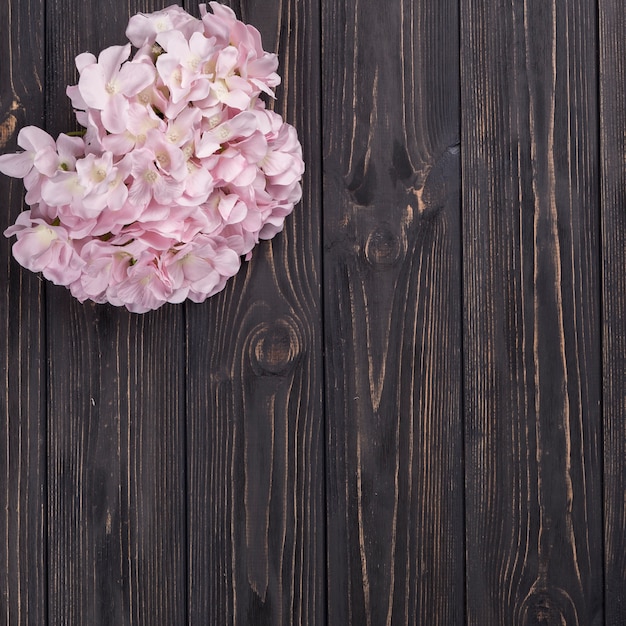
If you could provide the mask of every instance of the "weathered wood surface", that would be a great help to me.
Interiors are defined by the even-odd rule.
[[[237,14],[260,30],[266,49],[279,53],[282,86],[278,89],[276,110],[298,129],[308,167],[301,204],[289,219],[282,234],[270,242],[262,242],[224,293],[201,305],[187,305],[188,382],[187,401],[188,436],[189,566],[189,616],[194,624],[318,624],[324,622],[325,562],[321,307],[320,302],[320,211],[319,4],[317,0],[285,0],[261,3],[246,1],[230,3]]]
[[[49,620],[51,624],[173,624],[186,622],[187,596],[186,588],[185,365],[184,308],[167,306],[149,316],[135,316],[120,308],[77,304],[64,288],[47,286],[48,431],[48,488]],[[85,3],[79,0],[48,0],[46,7],[46,128],[54,135],[75,126],[71,105],[65,94],[66,85],[77,83],[74,57],[83,51],[99,52],[104,46],[121,44],[130,14],[161,8],[162,4],[144,0],[130,2],[121,10],[112,11],[107,3]]]
[[[460,206],[458,7],[454,0],[435,3],[394,2],[383,6],[372,2],[323,2],[324,246],[327,427],[328,622],[332,624],[456,624],[463,620],[463,519]]]
[[[620,0],[599,0],[600,62],[600,131],[602,175],[601,202],[602,214],[603,336],[604,489],[605,622],[607,626],[616,626],[626,623],[626,460],[626,176],[626,91],[623,87],[626,83],[626,6]]]
[[[43,282],[37,277],[21,271],[10,255],[10,242],[0,235],[0,318],[2,325],[0,336],[0,375],[2,380],[0,395],[0,537],[0,624],[45,624],[47,619],[47,547],[46,482],[46,363]],[[42,124],[44,110],[42,49],[44,38],[43,24],[39,17],[43,10],[43,1],[33,0],[17,3],[12,0],[1,0],[0,17],[3,30],[0,48],[0,152],[15,151],[18,128],[30,123]],[[0,231],[12,224],[23,207],[24,190],[21,182],[1,176],[0,181],[0,197],[4,200]]]
[[[366,0],[231,0],[230,7],[261,31],[266,47],[279,52],[283,80],[276,107],[298,130],[305,152],[304,198],[277,239],[261,244],[223,293],[201,305],[186,304],[139,316],[108,306],[76,304],[64,289],[45,284],[10,259],[9,242],[0,236],[0,317],[3,321],[0,408],[0,624],[263,624],[618,625],[626,623],[626,426],[626,134],[626,10],[619,0],[511,0],[392,0],[383,5]],[[129,14],[165,7],[157,0],[133,0],[119,5],[68,0],[0,0],[0,152],[14,150],[19,127],[37,123],[55,134],[74,124],[64,86],[75,81],[74,56],[122,41]],[[5,229],[22,208],[22,185],[1,176]]]
[[[531,624],[595,625],[603,623],[601,388],[601,354],[599,204],[599,155],[595,7],[582,0],[501,3],[463,0],[461,6],[462,138],[465,329],[464,337],[466,465],[467,621],[474,625]]]

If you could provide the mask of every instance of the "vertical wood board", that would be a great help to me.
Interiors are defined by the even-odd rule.
[[[626,491],[626,429],[624,418],[626,411],[626,142],[624,134],[626,123],[626,46],[623,39],[626,28],[626,11],[623,2],[608,0],[599,0],[600,63],[600,116],[602,180],[602,267],[603,369],[604,465],[605,594],[606,626],[615,626],[626,622],[626,507],[624,495]]]
[[[48,285],[48,316],[49,418],[48,443],[49,504],[50,618],[52,623],[91,624],[175,623],[186,615],[185,437],[184,432],[185,339],[182,307],[168,306],[141,316],[113,306],[77,303],[64,288]],[[88,50],[96,55],[108,45],[124,45],[128,17],[138,11],[151,11],[162,7],[150,1],[132,2],[122,11],[112,11],[110,5],[47,1],[47,125],[53,135],[76,128],[65,86],[78,82],[73,57]]]
[[[383,6],[357,0],[348,3],[325,0],[322,5],[323,43],[324,251],[327,438],[328,623],[365,625],[398,623],[451,624],[463,621],[463,495],[461,389],[460,180],[458,70],[458,3],[408,2],[397,0]]]
[[[8,240],[0,234],[0,317],[2,324],[0,347],[1,362],[0,425],[0,551],[0,622],[8,625],[47,624],[46,477],[45,436],[45,308],[42,284],[37,277],[22,269],[12,257],[10,251],[15,238]],[[18,151],[16,141],[20,128],[28,124],[40,124],[43,117],[44,94],[43,59],[44,38],[41,2],[4,0],[0,4],[0,19],[4,26],[0,52],[0,153]],[[0,197],[4,200],[0,232],[12,225],[23,208],[24,188],[21,180],[14,180],[1,175],[0,180]]]
[[[284,231],[269,242],[261,242],[225,291],[201,305],[187,304],[188,369],[189,585],[189,615],[192,624],[323,624],[325,611],[323,439],[319,224],[321,217],[319,137],[319,8],[316,1],[230,2],[239,19],[260,29],[265,49],[278,53],[282,79],[273,108],[298,130],[307,169],[303,182],[303,199],[286,219]]]
[[[599,625],[603,622],[600,413],[599,211],[595,15],[592,4],[575,0],[536,3],[519,0],[506,5],[465,0],[461,2],[462,35],[461,40],[464,301],[465,341],[467,613],[469,625],[552,623]]]

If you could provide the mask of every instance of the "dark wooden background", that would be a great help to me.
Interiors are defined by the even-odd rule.
[[[140,317],[110,306],[80,305],[65,291],[21,270],[0,238],[0,623],[38,626],[259,624],[481,626],[626,624],[626,5],[620,0],[236,0],[228,4],[261,31],[266,48],[279,52],[283,82],[275,108],[299,129],[307,165],[303,200],[274,241],[262,244],[224,292],[201,305],[168,306]],[[20,126],[38,124],[54,134],[74,127],[65,85],[76,82],[73,58],[123,41],[128,15],[164,7],[158,0],[0,0],[0,151],[13,151]],[[2,230],[22,211],[22,183],[1,177]]]

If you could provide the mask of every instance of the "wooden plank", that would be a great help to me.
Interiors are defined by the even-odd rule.
[[[321,194],[319,139],[319,6],[315,0],[273,0],[262,3],[249,1],[229,3],[240,19],[259,28],[266,49],[278,52],[283,83],[277,92],[276,110],[298,129],[308,170],[304,178],[303,199],[287,219],[284,231],[270,242],[263,242],[225,291],[201,305],[187,304],[188,384],[189,603],[191,624],[324,624],[325,617],[323,434],[319,231]]]
[[[581,0],[534,2],[516,0],[506,5],[495,1],[461,0],[461,68],[464,273],[467,557],[467,616],[469,625],[536,624],[603,624],[601,442],[599,214],[596,14],[594,4]]]
[[[458,62],[458,3],[451,0],[437,2],[400,0],[386,3],[323,1],[323,74],[325,333],[327,368],[328,619],[330,624],[461,624],[464,612],[461,375],[461,269]]]
[[[0,397],[0,498],[0,622],[7,625],[47,624],[46,590],[47,580],[45,492],[46,484],[45,439],[45,347],[43,290],[37,277],[21,269],[10,253],[11,242],[0,235],[0,315],[2,330],[0,343],[2,390]],[[1,0],[0,19],[3,26],[0,53],[3,60],[0,64],[0,153],[17,151],[16,139],[20,128],[28,123],[41,123],[43,112],[43,2],[36,1]],[[23,207],[24,188],[22,182],[1,175],[0,180],[0,197],[4,199],[0,232],[12,224]]]
[[[626,126],[626,44],[623,39],[626,28],[626,6],[617,0],[599,0],[600,63],[600,105],[602,205],[603,295],[602,299],[603,337],[604,489],[605,571],[605,625],[614,626],[626,623],[626,504],[624,496],[626,492],[626,425],[623,420],[626,413],[626,267],[626,175],[624,168],[626,145],[624,130]]]
[[[79,304],[62,288],[48,286],[49,420],[49,545],[50,573],[49,612],[51,624],[173,624],[186,622],[185,506],[184,441],[184,337],[183,308],[171,306],[141,316],[107,305]],[[71,108],[64,87],[77,81],[73,58],[82,51],[97,53],[106,46],[125,43],[124,33],[129,14],[161,8],[161,4],[147,1],[128,2],[123,11],[112,10],[111,4],[47,1],[47,123],[54,134],[73,127]]]

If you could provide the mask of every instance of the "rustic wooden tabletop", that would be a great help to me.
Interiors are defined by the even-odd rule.
[[[225,291],[203,304],[170,305],[141,316],[108,305],[78,304],[67,291],[23,270],[10,256],[10,242],[0,236],[0,624],[45,626],[258,624],[480,626],[626,624],[626,9],[623,0],[235,0],[229,3],[243,20],[259,27],[266,48],[278,52],[283,80],[275,107],[297,129],[305,149],[304,197],[274,241],[262,243]],[[75,127],[65,85],[76,83],[75,55],[123,42],[128,15],[165,7],[155,0],[0,0],[0,152],[13,151],[19,127],[36,123],[55,135]],[[0,177],[1,229],[8,227],[23,208],[23,184]],[[198,6],[187,0],[184,8],[198,16]]]

